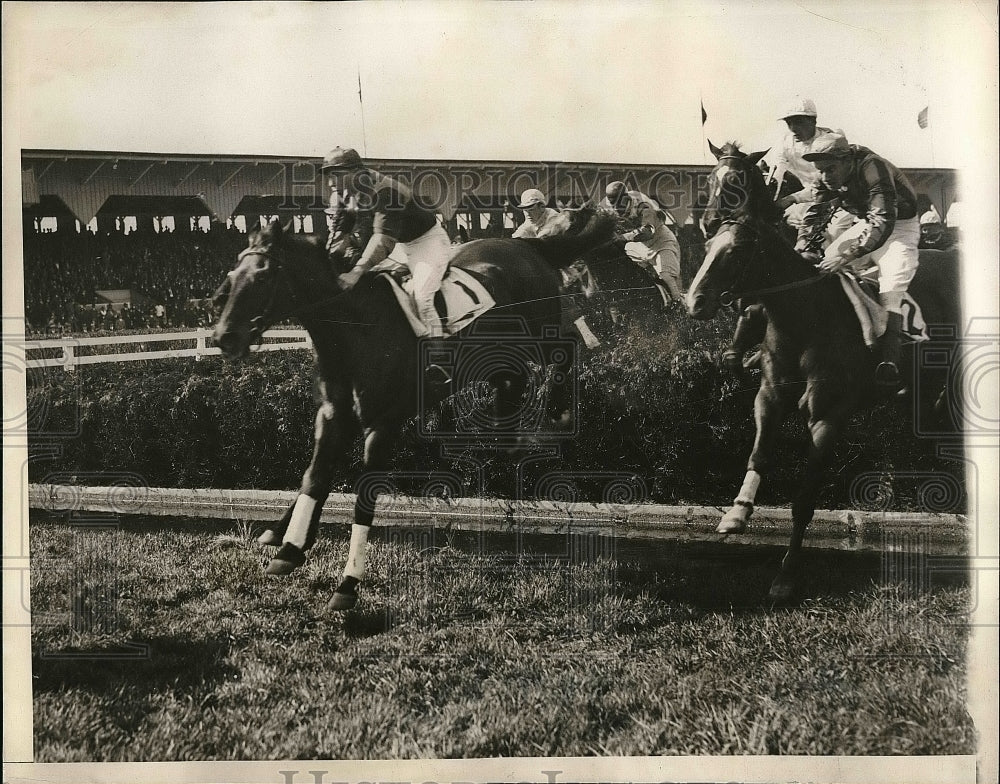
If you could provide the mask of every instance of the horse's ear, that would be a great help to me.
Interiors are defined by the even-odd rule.
[[[711,151],[717,160],[721,160],[723,155],[723,151],[719,148],[714,145],[709,139],[708,141],[708,145]]]
[[[756,166],[762,158],[770,151],[770,147],[762,151],[753,153],[747,156],[750,163]]]
[[[282,237],[283,229],[282,224],[277,220],[272,220],[260,231],[260,235],[268,242],[273,242],[278,240]]]
[[[294,233],[294,219],[290,219],[280,227],[283,234],[288,233]]]

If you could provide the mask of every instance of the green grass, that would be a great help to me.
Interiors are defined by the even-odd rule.
[[[326,527],[307,565],[287,579],[267,578],[260,571],[269,553],[252,541],[249,526],[229,522],[128,520],[116,531],[84,534],[56,519],[34,519],[31,527],[35,754],[37,762],[313,758],[389,758],[697,754],[967,754],[975,751],[974,729],[965,709],[965,652],[970,595],[964,578],[918,590],[913,583],[881,584],[878,555],[809,551],[805,592],[813,598],[794,610],[770,611],[763,601],[782,552],[773,547],[619,541],[614,556],[565,560],[560,538],[532,539],[518,557],[515,536],[490,538],[499,548],[484,553],[473,535],[422,541],[384,531],[374,534],[362,605],[345,616],[325,611],[347,552],[343,532]],[[146,644],[150,655],[140,660],[59,659],[52,654],[120,650],[124,641]],[[111,585],[117,616],[101,616],[102,583]]]

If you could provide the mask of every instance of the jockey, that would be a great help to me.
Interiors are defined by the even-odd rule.
[[[776,162],[774,178],[777,184],[775,193],[779,193],[785,173],[789,173],[799,180],[803,188],[778,200],[777,204],[784,213],[786,222],[797,228],[801,223],[805,213],[815,200],[815,192],[819,174],[815,166],[803,158],[804,154],[810,151],[813,141],[819,136],[832,132],[831,129],[817,125],[817,111],[815,103],[810,99],[798,99],[780,119],[786,123],[788,130]]]
[[[625,248],[626,254],[642,266],[648,265],[662,283],[673,303],[683,301],[680,280],[680,248],[677,238],[665,222],[666,213],[643,202],[640,209],[640,220],[643,226],[636,232],[631,232],[625,236],[633,236],[633,241],[627,242]]]
[[[864,147],[850,144],[842,133],[826,133],[813,140],[803,158],[815,164],[819,172],[818,202],[807,211],[795,249],[817,261],[820,271],[834,272],[845,267],[856,269],[877,264],[880,302],[888,312],[886,331],[881,341],[882,361],[876,371],[876,381],[887,386],[899,386],[898,365],[903,322],[902,299],[918,267],[918,244],[920,236],[915,192],[903,173],[893,164]]]
[[[355,266],[348,272],[339,276],[338,280],[343,290],[353,287],[364,273],[387,258],[398,244],[406,251],[406,263],[412,274],[415,305],[421,320],[427,327],[432,338],[443,337],[444,331],[433,301],[446,272],[451,252],[450,240],[434,213],[421,206],[415,199],[410,188],[367,167],[354,149],[337,147],[326,156],[322,168],[328,175],[328,185],[337,200],[342,189],[356,202],[359,213],[373,213],[372,234]]]
[[[513,233],[512,238],[533,238],[551,236],[564,233],[569,229],[570,225],[568,217],[552,208],[546,207],[546,198],[541,190],[533,188],[523,191],[517,208],[525,212],[525,220]]]
[[[601,209],[614,215],[619,223],[619,233],[623,234],[626,241],[633,240],[635,235],[629,236],[626,232],[637,231],[642,225],[641,214],[643,207],[650,207],[654,210],[659,210],[660,206],[655,200],[637,190],[628,190],[624,182],[620,181],[613,181],[606,188],[606,197],[600,204]]]

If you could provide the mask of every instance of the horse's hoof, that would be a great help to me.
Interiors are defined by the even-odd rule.
[[[280,534],[276,531],[272,529],[266,529],[258,538],[257,540],[260,544],[268,546],[280,547],[282,544],[282,539]]]
[[[305,563],[306,557],[303,551],[296,546],[290,543],[284,543],[278,552],[265,569],[265,574],[282,576],[287,575]]]
[[[743,533],[746,529],[752,508],[741,505],[736,505],[727,512],[723,517],[717,527],[717,532],[723,534]]]
[[[352,577],[345,577],[334,593],[326,608],[331,611],[338,612],[350,610],[357,604],[358,598],[357,587],[360,581]]]
[[[792,606],[797,603],[797,591],[795,582],[789,579],[779,575],[773,582],[769,592],[769,599],[773,606],[782,607]]]

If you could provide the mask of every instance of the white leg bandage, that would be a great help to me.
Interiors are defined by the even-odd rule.
[[[353,524],[348,558],[343,573],[345,577],[353,577],[359,580],[364,578],[366,563],[366,550],[370,526]]]
[[[299,548],[304,549],[309,526],[317,501],[305,494],[299,494],[296,500],[291,519],[284,537],[283,542],[292,544]]]
[[[743,483],[738,494],[734,500],[737,503],[741,502],[754,503],[756,494],[760,484],[761,479],[761,475],[753,470],[749,470],[746,475]]]
[[[582,337],[587,347],[593,349],[600,345],[600,341],[599,340],[590,329],[585,320],[585,317],[581,316],[574,323]]]

